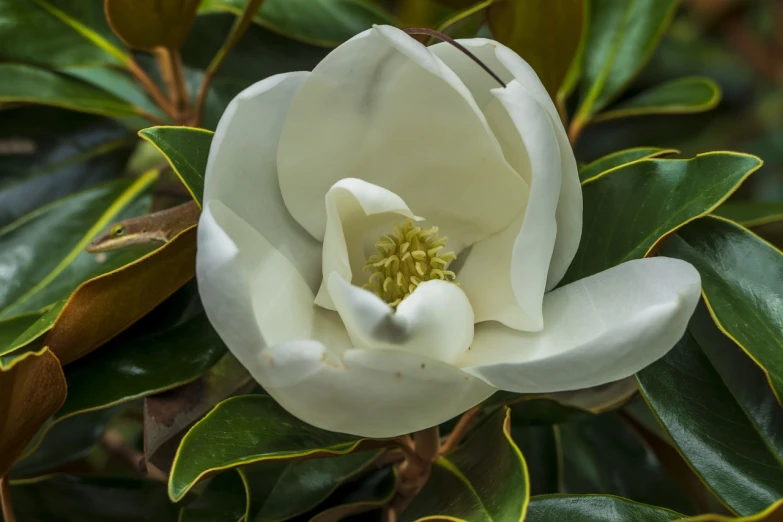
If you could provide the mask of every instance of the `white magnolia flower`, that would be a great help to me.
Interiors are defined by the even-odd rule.
[[[424,429],[451,419],[499,390],[538,393],[584,388],[628,377],[665,354],[681,336],[700,296],[700,278],[691,264],[662,257],[632,261],[555,290],[578,249],[582,223],[581,191],[574,156],[555,108],[535,73],[518,55],[494,41],[479,39],[461,41],[507,84],[505,88],[460,51],[445,43],[427,48],[398,29],[383,26],[363,32],[333,51],[312,71],[276,75],[251,86],[233,100],[220,121],[210,151],[198,240],[197,275],[206,314],[228,347],[270,395],[295,416],[320,428],[371,437],[388,437]]]

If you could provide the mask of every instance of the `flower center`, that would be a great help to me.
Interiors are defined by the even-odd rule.
[[[424,230],[420,227],[415,226],[409,218],[403,224],[394,224],[394,234],[382,236],[375,246],[378,253],[369,257],[364,269],[372,272],[367,283],[362,287],[373,292],[394,308],[415,290],[418,285],[425,281],[436,279],[452,282],[456,276],[454,272],[446,269],[449,263],[457,257],[454,252],[439,253],[445,248],[447,237],[437,238],[438,227],[434,227]]]

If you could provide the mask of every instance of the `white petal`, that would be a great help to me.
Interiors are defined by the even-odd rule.
[[[497,42],[485,39],[457,40],[472,52],[507,84],[513,77],[534,98],[540,103],[549,116],[557,138],[561,156],[562,180],[556,215],[557,223],[557,235],[547,281],[547,290],[554,288],[562,278],[575,255],[580,241],[582,228],[582,196],[576,161],[568,138],[555,106],[533,69],[513,51]],[[437,55],[451,68],[457,72],[462,80],[471,91],[479,106],[483,108],[493,100],[488,92],[498,86],[496,81],[463,54],[446,43],[440,43],[431,47],[432,52]]]
[[[628,262],[595,275],[559,288],[544,297],[544,330],[537,333],[519,332],[495,323],[477,325],[473,346],[457,363],[467,371],[504,390],[527,393],[543,393],[591,387],[627,377],[642,369],[667,353],[681,337],[700,297],[700,276],[689,263],[674,259],[658,257]]]
[[[556,216],[561,180],[561,167],[558,143],[548,114],[534,98],[513,79],[505,89],[493,89],[492,93],[496,99],[486,105],[485,112],[507,155],[514,154],[512,164],[521,175],[530,181],[530,193],[524,213],[501,233],[473,245],[465,263],[459,272],[459,280],[473,307],[477,321],[496,320],[514,329],[535,331],[543,329],[542,305],[557,229]]]
[[[437,226],[449,237],[449,248],[456,251],[503,229],[520,211],[520,202],[525,190],[524,182],[513,172],[471,95],[456,75],[422,45],[400,30],[390,27],[376,27],[348,41],[329,54],[308,77],[292,104],[279,146],[278,163],[280,184],[287,207],[298,222],[316,238],[323,239],[325,232],[325,195],[334,182],[347,177],[362,179],[398,194],[411,208]]]
[[[372,349],[393,348],[448,362],[465,352],[473,340],[474,318],[470,303],[462,290],[453,283],[437,280],[423,282],[405,299],[398,305],[396,313],[388,304],[371,292],[346,282],[335,272],[328,277],[330,294],[355,346]]]
[[[338,355],[313,340],[286,343],[264,351],[261,379],[267,392],[288,411],[305,422],[327,430],[377,438],[392,437],[425,429],[449,420],[488,398],[496,389],[448,364],[404,351],[349,349]]]
[[[213,200],[205,206],[199,222],[196,266],[200,297],[210,322],[231,351],[255,378],[259,379],[260,357],[263,347],[294,339],[314,337],[335,344],[349,345],[350,341],[337,314],[314,306],[312,292],[294,265],[259,233],[219,201]]]
[[[336,182],[326,195],[327,224],[323,247],[323,279],[315,303],[331,310],[335,309],[328,291],[327,276],[333,272],[339,273],[344,280],[358,284],[366,281],[366,274],[362,274],[363,267],[380,236],[391,232],[394,224],[402,221],[407,218],[418,220],[399,196],[385,189],[358,179],[348,178]]]
[[[321,282],[320,245],[289,214],[281,196],[277,173],[276,152],[281,130],[292,99],[309,73],[296,72],[270,77],[249,87],[236,96],[228,106],[220,120],[211,144],[205,177],[204,204],[218,199],[259,232],[298,269],[314,292]]]

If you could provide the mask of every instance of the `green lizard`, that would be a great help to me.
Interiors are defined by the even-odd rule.
[[[122,249],[140,247],[158,246],[166,243],[183,230],[197,223],[200,213],[200,209],[196,203],[192,201],[184,204],[150,214],[121,221],[112,225],[102,234],[97,237],[86,247],[86,252],[97,253]]]

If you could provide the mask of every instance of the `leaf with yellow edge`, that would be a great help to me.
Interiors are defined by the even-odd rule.
[[[61,407],[65,400],[67,391],[66,382],[59,361],[49,349],[45,348],[38,352],[30,352],[14,360],[6,366],[0,365],[0,432],[0,477],[4,476],[45,421]]]
[[[781,499],[771,505],[766,509],[756,514],[742,517],[736,517],[713,514],[707,514],[689,518],[683,518],[675,522],[778,522],[783,519],[783,499]]]
[[[73,293],[58,316],[44,343],[66,364],[83,356],[115,336],[150,311],[195,276],[196,226],[192,226],[180,233],[163,246],[132,263],[113,271],[85,282]]]
[[[558,91],[562,86],[579,47],[585,13],[585,6],[583,0],[516,0],[493,3],[487,14],[489,25],[496,40],[512,49],[529,63],[536,72],[552,98],[556,97]]]
[[[177,50],[184,44],[197,13],[201,0],[105,0],[106,17],[114,33],[131,48],[140,50],[151,51],[158,47],[164,47],[170,49]]]

